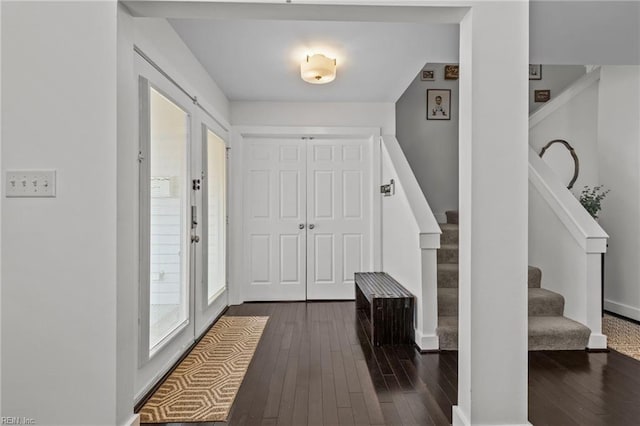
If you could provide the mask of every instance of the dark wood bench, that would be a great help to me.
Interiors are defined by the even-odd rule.
[[[356,305],[356,310],[362,310],[369,320],[371,341],[374,346],[378,346],[386,344],[414,344],[414,316],[415,296],[407,290],[387,273],[379,272],[372,273],[355,273]]]

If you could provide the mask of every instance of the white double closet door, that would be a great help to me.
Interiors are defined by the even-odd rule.
[[[309,138],[284,139],[280,138],[245,138],[245,200],[245,299],[256,301],[289,300],[333,300],[354,298],[354,272],[370,271],[372,264],[371,241],[371,201],[372,197],[371,174],[371,139]]]

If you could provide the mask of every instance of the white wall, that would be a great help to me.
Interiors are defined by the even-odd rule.
[[[325,126],[376,127],[381,128],[381,134],[395,134],[395,108],[393,103],[310,103],[288,102],[231,102],[231,121],[234,126],[240,125],[261,126]]]
[[[534,150],[529,150],[529,264],[542,268],[542,287],[562,294],[565,299],[564,315],[589,327],[591,331],[588,347],[594,349],[606,349],[606,337],[601,334],[601,254],[606,252],[607,234],[581,205],[575,197],[558,178],[552,169],[540,158]]]
[[[113,425],[116,421],[116,163],[116,2],[65,3],[61,2],[2,2],[2,123],[2,172],[8,169],[49,168],[57,170],[57,197],[49,199],[4,199],[2,205],[2,416],[29,416],[42,425],[85,425],[90,422],[96,425]]]
[[[640,321],[640,266],[638,259],[640,255],[640,153],[640,66],[604,66],[601,72],[598,118],[598,130],[600,169],[600,182],[611,190],[604,201],[600,222],[610,236],[605,266],[605,308]]]
[[[529,263],[542,269],[542,287],[562,294],[565,299],[565,305],[564,316],[582,323],[586,325],[586,299],[582,283],[586,283],[586,258],[583,250],[552,209],[535,186],[529,182]]]
[[[635,1],[587,0],[580,1],[532,0],[530,4],[530,62],[545,64],[640,64],[640,3]]]
[[[185,44],[166,19],[152,18],[135,18],[134,43],[140,48],[155,62],[191,94],[197,96],[200,103],[218,119],[229,120],[229,102],[226,96]]]
[[[382,182],[388,183],[391,179],[395,179],[395,195],[388,197],[382,197],[382,248],[383,270],[389,274],[410,291],[417,296],[416,307],[419,325],[422,316],[421,263],[420,242],[419,244],[420,231],[408,201],[407,196],[394,168],[386,148],[383,143],[381,152]]]
[[[436,81],[421,81],[420,72],[396,103],[396,135],[425,196],[430,204],[437,219],[442,223],[446,222],[445,211],[458,209],[458,80],[444,80],[444,64],[427,64],[424,69],[434,69]],[[451,120],[426,120],[426,93],[426,89],[451,89]]]
[[[137,223],[138,214],[137,205],[138,195],[136,182],[138,178],[138,163],[135,157],[138,147],[138,142],[136,137],[137,127],[138,102],[136,96],[137,86],[134,76],[133,53],[130,41],[133,37],[134,26],[133,19],[121,4],[118,8],[117,67],[117,136],[117,201],[117,336],[116,353],[117,359],[116,424],[125,425],[132,416],[132,403],[134,395],[137,345],[138,291],[138,260],[137,253],[138,247],[136,238],[138,234]]]
[[[435,70],[435,81],[422,81],[419,73],[396,103],[396,134],[398,139],[424,194],[440,223],[446,220],[445,211],[458,209],[458,80],[444,80],[444,64],[428,64],[423,68]],[[580,65],[542,65],[542,80],[529,80],[529,113],[546,104],[534,102],[534,90],[551,89],[552,99],[585,73],[585,67]],[[426,89],[451,89],[452,114],[450,121],[426,120]],[[588,146],[595,145],[595,130],[589,134],[587,130],[595,129],[595,121],[590,122],[588,127],[579,132],[577,121],[584,122],[577,113],[571,117],[565,112],[564,116],[558,118],[554,124],[549,123],[545,125],[549,130],[562,129],[565,134],[567,126],[576,131],[575,137],[589,136]],[[572,119],[569,125],[562,122],[568,118]],[[540,130],[541,136],[546,137],[545,130]],[[583,110],[588,109],[588,105],[584,105]],[[571,106],[570,111],[574,110],[576,106]],[[590,98],[581,100],[591,102]]]
[[[391,275],[416,296],[415,342],[421,350],[437,350],[439,345],[436,333],[437,323],[437,250],[440,246],[440,237],[441,231],[429,205],[421,191],[418,183],[396,138],[392,136],[382,137],[380,160],[381,166],[381,182],[386,184],[394,179],[395,193],[391,196],[381,197],[382,211],[381,215],[382,233],[382,262],[383,270]]]
[[[543,64],[541,68],[541,74],[542,78],[539,80],[529,80],[529,114],[545,105],[547,103],[536,103],[534,98],[535,90],[551,90],[551,99],[553,99],[572,83],[585,74],[586,70],[585,66],[581,65],[549,65]]]
[[[594,186],[599,184],[598,157],[598,79],[593,79],[587,87],[564,102],[558,107],[548,104],[553,108],[553,112],[541,121],[536,121],[529,131],[529,145],[539,154],[547,143],[556,139],[564,139],[573,147],[579,160],[579,176],[573,187],[572,192],[578,196],[585,185]],[[574,171],[574,164],[568,150],[562,145],[555,144],[544,154],[543,158],[556,173],[565,187],[570,182]]]
[[[2,160],[2,100],[2,57],[1,53],[2,39],[2,4],[0,1],[0,165]],[[2,413],[2,385],[1,387],[2,379],[2,341],[1,337],[2,317],[1,301],[0,303],[0,413]],[[2,234],[0,225],[0,301],[2,300],[2,287],[1,283],[2,271],[2,249],[1,238]],[[3,203],[2,198],[0,195],[0,224],[2,223],[2,205]],[[2,175],[0,176],[0,185],[3,181]]]

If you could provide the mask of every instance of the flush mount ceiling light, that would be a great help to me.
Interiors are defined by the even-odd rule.
[[[301,78],[305,81],[312,84],[323,84],[328,83],[334,80],[336,76],[336,60],[327,57],[321,54],[316,54],[309,56],[308,54],[305,59],[301,64]]]

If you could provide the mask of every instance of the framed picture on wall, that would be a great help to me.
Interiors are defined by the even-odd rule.
[[[434,81],[435,79],[435,71],[431,69],[426,69],[421,71],[421,80],[424,81]]]
[[[534,102],[538,103],[542,103],[547,102],[549,101],[551,97],[550,90],[535,90],[534,93]]]
[[[450,120],[451,110],[450,111],[451,101],[451,90],[445,89],[427,89],[427,120]]]
[[[444,69],[444,76],[445,80],[458,80],[459,74],[459,65],[446,65]]]
[[[541,65],[539,64],[529,64],[529,80],[540,80],[542,79],[541,74]]]

